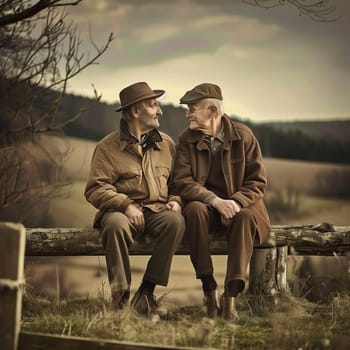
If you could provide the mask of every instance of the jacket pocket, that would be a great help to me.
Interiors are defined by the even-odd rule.
[[[133,193],[141,186],[142,180],[142,170],[140,169],[131,169],[121,174],[115,185],[116,185],[118,191],[126,194]]]
[[[167,197],[168,191],[168,179],[170,174],[170,170],[168,167],[162,166],[156,166],[156,169],[155,167],[157,181],[161,195]]]

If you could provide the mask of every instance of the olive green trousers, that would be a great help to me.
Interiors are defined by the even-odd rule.
[[[164,210],[160,212],[153,212],[146,208],[144,212],[145,222],[145,233],[138,233],[125,214],[118,212],[108,212],[102,217],[101,224],[101,237],[102,243],[105,249],[105,253],[108,276],[112,294],[117,294],[123,291],[130,289],[131,281],[131,271],[129,254],[128,249],[135,241],[143,240],[154,246],[153,252],[147,264],[143,278],[148,281],[164,286],[168,283],[172,259],[177,247],[182,239],[185,228],[184,219],[182,215],[168,210]]]

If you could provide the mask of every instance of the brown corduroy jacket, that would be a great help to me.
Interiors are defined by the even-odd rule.
[[[141,146],[135,143],[127,130],[126,123],[122,120],[120,126],[120,130],[114,131],[98,142],[93,154],[88,181],[84,193],[87,200],[99,210],[94,221],[94,227],[99,229],[101,218],[105,212],[114,211],[124,212],[129,204],[133,204],[139,207],[146,207],[157,212],[165,209],[165,204],[172,199],[182,204],[179,196],[169,196],[168,189],[172,177],[175,152],[175,142],[165,133],[159,132],[160,138],[155,142],[156,149],[151,148],[142,155]]]
[[[256,219],[259,238],[261,243],[268,239],[270,232],[270,223],[268,214],[263,199],[267,184],[266,174],[259,145],[251,130],[246,126],[240,123],[232,121],[226,114],[222,118],[225,138],[221,150],[221,165],[227,192],[227,199],[232,199],[237,201],[245,208],[249,208]],[[174,183],[177,191],[181,196],[184,201],[203,201],[214,193],[209,190],[205,186],[208,176],[211,162],[210,158],[211,154],[208,144],[203,140],[203,134],[199,131],[187,129],[180,134],[175,164]]]

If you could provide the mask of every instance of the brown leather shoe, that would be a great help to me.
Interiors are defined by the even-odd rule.
[[[219,308],[217,298],[217,290],[214,290],[210,292],[204,292],[204,304],[206,308],[207,312],[207,316],[210,318],[216,318],[219,312]]]
[[[111,294],[113,295],[112,296],[112,307],[117,310],[121,310],[125,308],[128,304],[130,295],[130,291],[128,290],[122,290]]]
[[[228,321],[238,321],[239,317],[235,306],[235,298],[233,297],[227,297],[222,294],[220,298],[221,317]]]
[[[138,314],[143,316],[150,317],[155,314],[157,313],[158,304],[157,304],[155,296],[147,291],[147,289],[138,289],[134,296],[133,297],[130,303],[130,307]]]

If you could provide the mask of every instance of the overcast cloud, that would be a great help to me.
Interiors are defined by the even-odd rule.
[[[350,2],[346,0],[337,1],[337,11],[342,17],[335,22],[320,23],[299,15],[297,10],[289,5],[267,10],[245,4],[239,0],[205,1],[186,0],[178,1],[144,1],[84,0],[80,5],[69,9],[71,19],[77,23],[83,39],[88,43],[88,27],[90,23],[95,41],[102,44],[112,31],[116,36],[109,49],[99,61],[99,65],[90,68],[73,80],[70,88],[75,94],[92,95],[91,82],[101,92],[106,102],[117,103],[118,92],[124,87],[137,81],[147,81],[154,88],[167,90],[163,102],[176,105],[185,91],[202,82],[214,82],[222,87],[226,112],[256,121],[271,120],[324,119],[350,118],[350,46],[348,42],[350,34]]]

